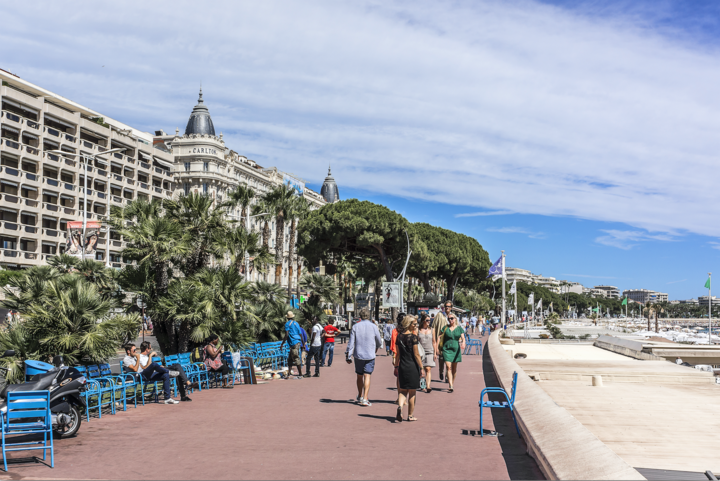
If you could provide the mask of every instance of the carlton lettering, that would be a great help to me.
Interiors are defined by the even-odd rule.
[[[212,148],[192,148],[192,149],[191,153],[196,154],[208,154],[217,155],[217,150]]]

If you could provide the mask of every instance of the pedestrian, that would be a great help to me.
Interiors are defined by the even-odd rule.
[[[389,320],[385,325],[383,330],[383,334],[386,352],[386,356],[390,356],[392,352],[391,347],[392,333],[395,329],[395,325]]]
[[[431,379],[432,367],[435,367],[437,358],[437,339],[429,324],[429,318],[426,314],[422,314],[420,318],[419,325],[418,339],[423,348],[425,353],[425,357],[423,361],[424,376],[426,385],[426,392],[428,393],[432,392],[431,383]]]
[[[403,320],[406,315],[403,311],[397,314],[395,329],[392,331],[390,344],[391,348],[393,369],[394,371],[394,375],[396,378],[396,388],[398,393],[398,397],[394,403],[399,404],[399,386],[397,378],[397,371],[395,367],[397,352],[396,341],[399,334],[403,332]]]
[[[472,334],[475,334],[475,330],[477,325],[477,318],[473,315],[470,319],[470,326]]]
[[[347,363],[351,364],[354,360],[358,393],[356,400],[361,406],[367,407],[372,405],[369,400],[369,394],[371,375],[374,369],[375,363],[376,352],[381,343],[381,339],[380,334],[376,326],[370,320],[370,313],[367,308],[363,308],[358,311],[360,319],[352,328],[346,352]]]
[[[292,374],[292,367],[296,365],[298,373],[296,379],[302,379],[302,373],[301,368],[302,352],[305,347],[302,341],[302,332],[303,330],[294,319],[294,314],[292,311],[288,311],[286,316],[287,321],[284,327],[285,335],[280,347],[282,349],[283,344],[287,342],[290,348],[287,361],[288,371],[286,375],[286,379],[289,379]]]
[[[324,328],[323,337],[324,342],[323,347],[321,362],[321,367],[325,367],[327,359],[327,367],[330,367],[332,364],[334,353],[335,340],[335,336],[340,333],[340,330],[328,321]]]
[[[313,359],[315,360],[315,370],[314,377],[319,377],[319,372],[321,361],[321,355],[323,347],[322,338],[324,332],[323,328],[318,319],[314,316],[314,324],[312,328],[309,342],[310,346],[307,358],[306,372],[305,377],[310,377],[310,370]]]
[[[398,335],[396,342],[398,353],[395,360],[395,365],[398,375],[398,385],[399,399],[396,416],[396,422],[403,422],[402,411],[404,406],[408,405],[408,421],[418,421],[414,414],[416,396],[416,392],[420,387],[420,379],[423,366],[422,360],[418,348],[418,325],[416,316],[408,315],[402,321],[403,329],[403,333]]]
[[[454,383],[457,373],[457,364],[462,361],[462,352],[465,347],[464,331],[458,323],[457,317],[451,313],[448,316],[448,325],[441,331],[442,353],[445,365],[449,387],[448,392],[451,393],[454,391]]]
[[[440,381],[444,381],[444,376],[445,364],[440,343],[441,338],[440,334],[443,329],[447,326],[448,322],[446,316],[442,312],[436,313],[435,320],[432,327],[433,332],[438,343],[437,360],[438,364],[439,376]]]

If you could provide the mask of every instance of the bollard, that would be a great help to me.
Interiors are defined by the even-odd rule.
[[[592,386],[603,387],[602,376],[600,375],[593,375],[592,378]]]
[[[513,350],[507,350],[507,351],[512,359],[514,356]]]

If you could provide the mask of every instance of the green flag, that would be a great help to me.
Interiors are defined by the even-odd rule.
[[[593,308],[592,311],[594,312],[598,312],[599,309],[597,308]]]
[[[705,288],[710,289],[711,287],[711,279],[709,276],[704,286]]]
[[[628,301],[628,299],[626,296],[623,300],[621,305],[627,305]]]

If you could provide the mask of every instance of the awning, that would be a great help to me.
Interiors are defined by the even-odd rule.
[[[33,191],[37,191],[38,189],[34,187],[23,185],[22,188],[28,190]]]
[[[164,160],[157,158],[159,157],[153,156],[153,158],[160,166],[165,167],[165,168],[170,170],[173,168],[173,164]]]
[[[18,183],[7,181],[5,180],[1,180],[2,183],[16,187],[18,187]]]
[[[75,129],[76,127],[75,125],[64,121],[58,118],[56,118],[46,113],[44,116],[44,118],[60,124],[70,128]]]
[[[9,132],[19,133],[19,130],[8,126],[4,124],[3,124],[1,128],[4,130],[11,131]]]
[[[70,229],[82,229],[83,225],[83,221],[70,221],[72,222],[67,222],[67,228]],[[86,229],[98,229],[100,228],[100,224],[96,221],[87,221],[86,224]]]
[[[145,153],[141,151],[138,152],[138,153],[140,160],[149,161],[153,160],[152,159],[150,155]]]
[[[33,113],[37,115],[38,114],[38,110],[34,109],[35,108],[28,107],[6,97],[5,96],[2,100],[3,103],[7,103],[23,110]]]

